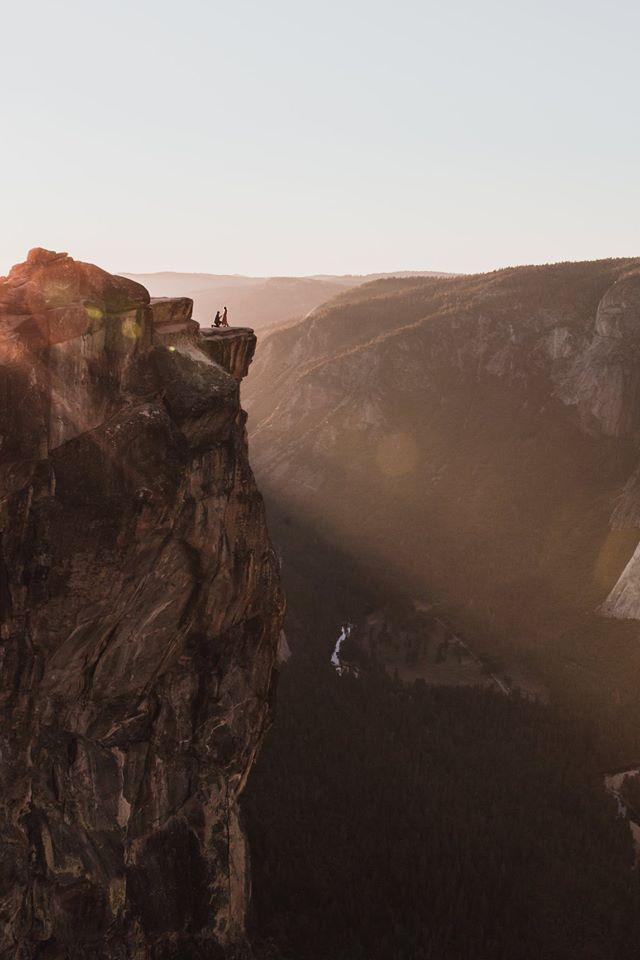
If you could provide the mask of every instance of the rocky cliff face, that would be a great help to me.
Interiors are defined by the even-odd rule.
[[[237,803],[268,719],[273,667],[283,611],[277,564],[265,528],[263,505],[248,463],[244,414],[239,405],[239,380],[246,374],[256,341],[251,330],[235,330],[203,340],[192,320],[189,300],[151,302],[144,287],[63,255],[36,249],[0,283],[0,754],[0,958],[103,958],[107,960],[188,960],[242,949],[248,876]]]
[[[631,259],[516,268],[479,276],[381,281],[345,294],[299,324],[273,331],[263,340],[246,397],[252,425],[252,452],[261,485],[284,521],[278,535],[285,551],[301,531],[321,539],[328,553],[345,556],[363,580],[384,579],[388,589],[434,604],[464,633],[493,651],[531,650],[546,663],[554,656],[569,685],[592,673],[596,686],[609,670],[614,695],[636,697],[634,677],[640,610],[640,552],[633,556],[640,534],[640,261]],[[317,573],[315,583],[324,583],[331,571]],[[302,544],[294,544],[295,557],[305,557]]]

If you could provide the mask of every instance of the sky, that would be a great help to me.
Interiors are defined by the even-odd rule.
[[[513,264],[640,255],[640,124],[638,120],[640,5],[636,0],[481,0],[322,0],[126,0],[5,0],[0,11],[3,41],[0,62],[0,274],[36,245],[63,251],[116,272],[173,270],[270,275],[421,270],[480,271]]]

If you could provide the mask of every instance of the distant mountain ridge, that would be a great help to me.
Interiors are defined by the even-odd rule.
[[[343,291],[385,276],[444,276],[432,271],[413,272],[401,271],[392,274],[348,275],[341,276],[317,275],[306,277],[258,277],[164,271],[155,273],[122,273],[121,275],[140,283],[147,288],[153,297],[171,296],[187,296],[194,300],[194,318],[202,325],[209,325],[217,309],[228,306],[231,324],[239,326],[248,325],[258,330],[299,319]]]

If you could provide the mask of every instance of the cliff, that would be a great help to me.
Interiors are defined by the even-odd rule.
[[[63,255],[36,249],[0,283],[0,754],[0,958],[99,958],[109,960],[178,960],[223,955],[243,948],[248,877],[237,803],[269,717],[273,670],[283,611],[277,563],[266,530],[262,501],[249,466],[238,382],[246,374],[256,341],[250,329],[200,337],[188,299],[151,301],[144,287]]]
[[[250,415],[253,466],[279,525],[277,539],[289,571],[337,596],[355,595],[355,582],[373,584],[370,606],[400,595],[442,615],[478,650],[497,655],[510,675],[513,651],[572,690],[583,683],[610,701],[635,703],[640,610],[640,517],[640,260],[623,259],[514,268],[477,276],[379,281],[344,294],[299,323],[274,330],[263,339],[245,398]],[[303,541],[321,542],[326,560],[320,568]],[[331,581],[336,558],[341,558],[342,582]],[[425,676],[434,675],[434,663],[424,665]]]

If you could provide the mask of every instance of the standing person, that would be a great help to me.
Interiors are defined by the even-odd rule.
[[[229,325],[227,317],[227,308],[228,307],[224,306],[222,317],[221,324],[224,327],[228,327]]]
[[[212,327],[219,327],[221,324],[221,315],[219,310],[217,310],[214,320],[212,324]]]

